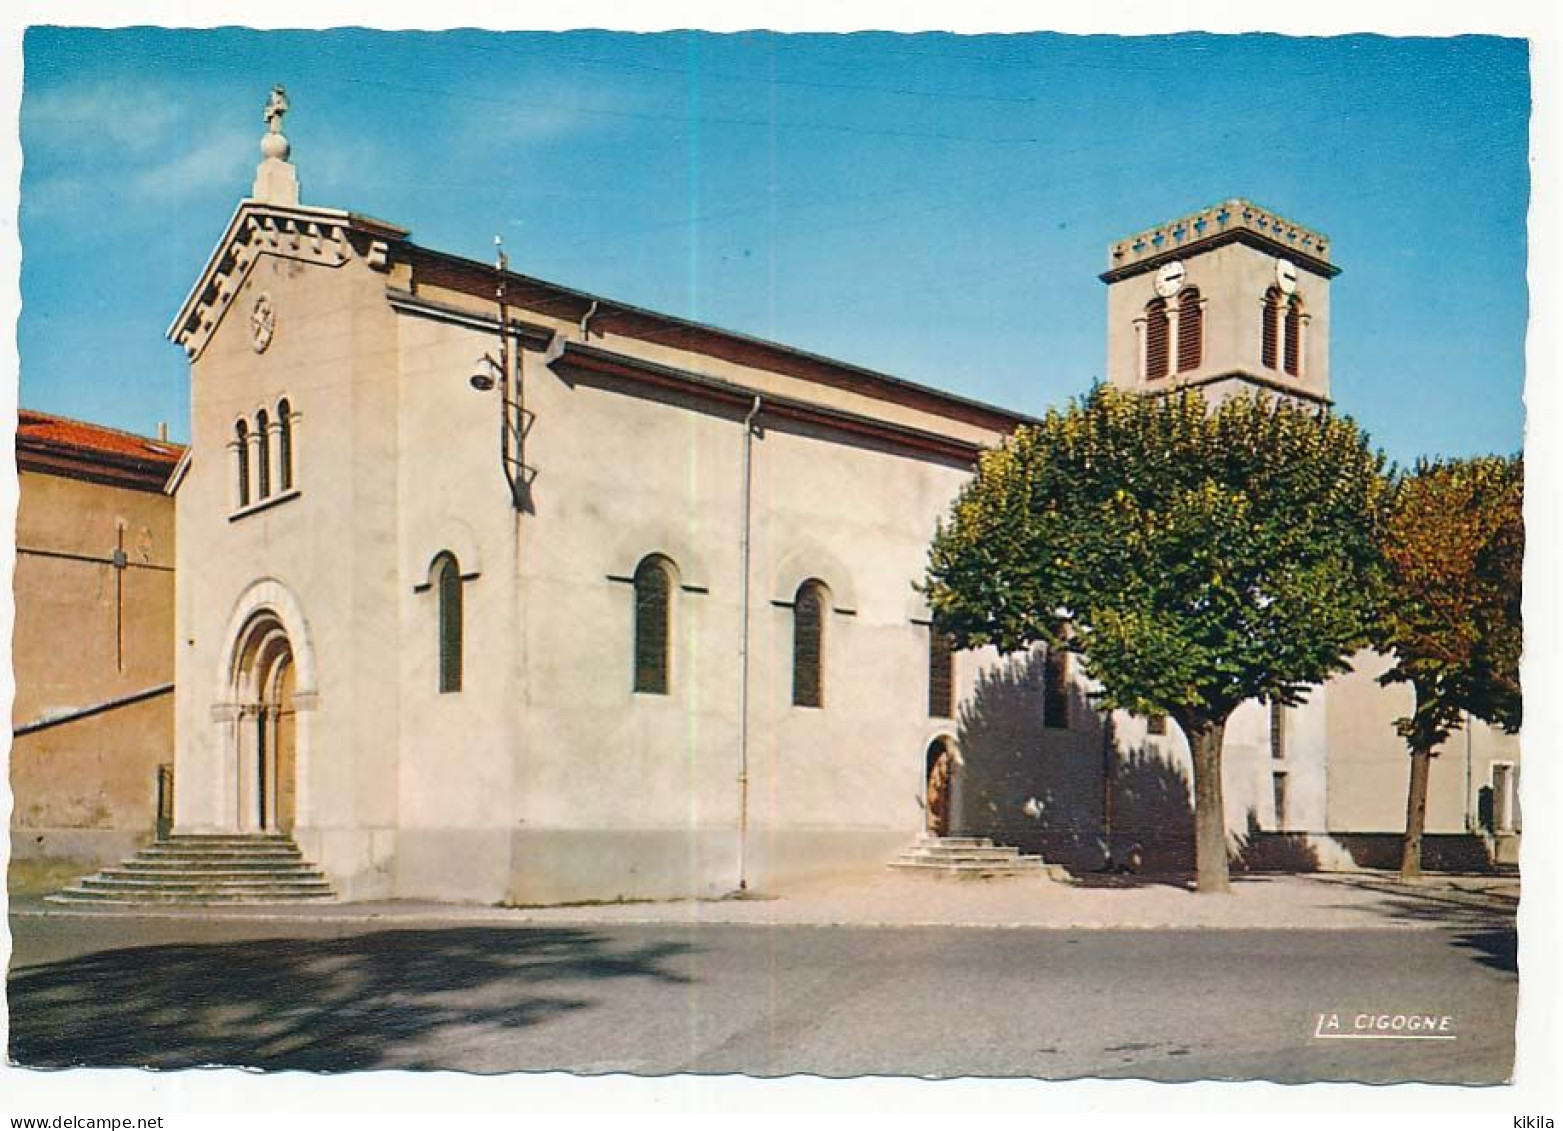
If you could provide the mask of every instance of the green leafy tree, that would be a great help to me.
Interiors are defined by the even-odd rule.
[[[1395,722],[1412,758],[1401,871],[1408,878],[1420,874],[1431,758],[1467,713],[1512,733],[1519,729],[1522,711],[1518,664],[1522,645],[1521,602],[1524,543],[1522,458],[1517,456],[1425,461],[1397,481],[1382,539],[1389,596],[1376,635],[1375,645],[1394,656],[1394,665],[1380,681],[1412,685],[1415,710]]]
[[[1077,653],[1100,688],[1099,707],[1173,717],[1190,743],[1193,757],[1198,890],[1228,888],[1227,847],[1221,783],[1221,753],[1226,722],[1237,705],[1256,697],[1289,704],[1347,664],[1344,659],[1366,639],[1379,585],[1378,529],[1387,489],[1382,460],[1352,421],[1266,394],[1232,396],[1213,406],[1195,392],[1146,397],[1100,386],[988,452],[935,535],[925,585],[937,619],[963,645],[1017,651],[1040,643]]]

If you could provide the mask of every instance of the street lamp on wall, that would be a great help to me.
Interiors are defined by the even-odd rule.
[[[476,368],[469,380],[470,387],[480,392],[487,392],[493,390],[498,382],[497,377],[505,372],[502,363],[486,352],[475,363]]]
[[[502,470],[509,486],[512,504],[516,510],[526,510],[528,478],[523,453],[527,416],[524,406],[521,378],[513,361],[506,289],[508,262],[500,237],[496,236],[496,297],[498,306],[499,356],[486,352],[476,362],[477,367],[469,378],[469,384],[476,392],[487,393],[498,389],[500,393],[500,453]]]

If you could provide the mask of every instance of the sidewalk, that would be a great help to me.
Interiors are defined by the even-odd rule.
[[[1498,925],[1513,917],[1520,893],[1518,879],[1488,876],[1435,876],[1409,885],[1386,873],[1237,876],[1230,895],[1199,895],[1175,883],[1091,877],[1084,882],[1060,883],[1033,876],[963,882],[884,872],[838,878],[735,899],[611,903],[540,908],[511,908],[409,901],[186,907],[62,907],[31,898],[12,902],[11,916],[191,918],[278,922],[488,923],[513,925],[722,924],[887,927],[936,926],[1036,929],[1290,929],[1303,930],[1418,929]]]

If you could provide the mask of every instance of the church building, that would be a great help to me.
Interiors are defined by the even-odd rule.
[[[406,228],[353,212],[301,203],[277,89],[268,108],[262,165],[168,332],[191,360],[191,445],[175,480],[177,514],[175,831],[194,834],[286,833],[343,898],[412,898],[519,903],[733,893],[846,870],[882,867],[924,829],[994,835],[1079,868],[1102,866],[1124,840],[1169,851],[1188,799],[1186,747],[1166,721],[1101,716],[1065,657],[952,654],[917,590],[933,531],[984,450],[1026,421],[1025,416],[832,359],[636,307],[417,245]],[[1214,397],[1254,385],[1328,405],[1330,248],[1325,237],[1236,199],[1113,244],[1107,273],[1109,381],[1139,389],[1198,386]],[[1226,793],[1233,832],[1293,830],[1322,845],[1331,831],[1393,834],[1403,814],[1406,759],[1389,721],[1406,708],[1364,670],[1285,712],[1250,703],[1228,727]],[[1474,793],[1518,745],[1479,728],[1435,762],[1429,832],[1467,833]],[[1373,770],[1354,769],[1357,750],[1373,750]]]

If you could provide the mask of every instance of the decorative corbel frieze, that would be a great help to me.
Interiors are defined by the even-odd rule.
[[[335,268],[345,265],[353,255],[346,224],[322,218],[299,219],[252,210],[234,229],[228,244],[213,258],[213,265],[198,298],[181,327],[171,336],[193,361],[201,354],[249,275],[261,258],[268,255],[313,265]],[[389,251],[384,241],[376,241],[369,254],[370,265],[384,271],[389,263]]]

